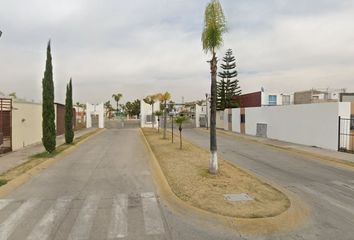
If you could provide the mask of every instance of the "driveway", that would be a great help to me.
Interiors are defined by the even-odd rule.
[[[264,237],[259,239],[308,239],[331,240],[335,239],[346,240],[354,240],[354,171],[347,169],[333,166],[321,161],[317,161],[308,157],[297,155],[255,142],[235,138],[219,134],[218,137],[218,151],[219,155],[243,168],[251,171],[284,187],[300,196],[311,208],[311,215],[309,220],[303,229],[278,236]],[[183,135],[187,138],[198,145],[209,149],[209,133],[193,129],[185,129]],[[244,239],[255,239],[252,237],[244,236]]]

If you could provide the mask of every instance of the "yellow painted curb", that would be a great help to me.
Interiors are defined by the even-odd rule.
[[[0,198],[6,197],[6,196],[19,187],[25,183],[34,176],[38,174],[52,165],[76,149],[77,147],[85,142],[90,139],[105,131],[105,129],[101,129],[86,138],[82,140],[76,144],[66,149],[62,152],[53,158],[49,158],[45,161],[34,167],[30,169],[26,172],[22,174],[8,182],[4,185],[0,187]]]
[[[306,221],[309,214],[309,208],[294,194],[284,189],[280,186],[276,186],[276,188],[285,194],[289,198],[291,205],[286,211],[274,217],[256,218],[234,218],[213,213],[200,209],[189,204],[178,198],[173,192],[164,174],[158,161],[141,129],[140,128],[140,133],[150,155],[150,165],[153,177],[156,184],[159,195],[163,198],[170,208],[184,215],[187,215],[196,219],[202,220],[205,222],[226,226],[242,234],[258,235],[271,234],[282,232],[288,232],[301,227]],[[255,177],[272,186],[274,186],[274,184],[263,178],[258,176]],[[255,176],[255,174],[243,169],[242,170],[253,176]],[[226,161],[233,165],[230,161]]]

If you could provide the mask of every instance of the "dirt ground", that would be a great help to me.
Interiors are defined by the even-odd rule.
[[[194,206],[211,212],[225,216],[241,218],[259,218],[276,216],[282,213],[290,207],[290,201],[287,196],[268,184],[261,181],[232,164],[224,160],[219,158],[219,173],[217,176],[208,174],[209,152],[183,139],[183,149],[179,150],[179,138],[175,135],[175,143],[171,143],[170,139],[162,139],[162,133],[158,134],[156,130],[150,129],[143,129],[143,132],[162,169],[173,192],[182,200]],[[236,202],[232,202],[225,200],[223,194],[229,193],[246,193],[254,199],[254,201]]]

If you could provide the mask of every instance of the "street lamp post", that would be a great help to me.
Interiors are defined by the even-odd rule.
[[[172,123],[171,127],[172,133],[172,144],[174,141],[173,136],[174,138],[174,131],[173,133],[174,128],[174,124],[173,126],[174,121],[173,120],[175,113],[174,109],[172,109],[172,112],[171,110],[170,115],[172,119]]]

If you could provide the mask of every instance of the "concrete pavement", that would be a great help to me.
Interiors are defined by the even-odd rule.
[[[311,206],[311,216],[309,221],[302,229],[284,234],[273,236],[263,236],[256,239],[310,239],[331,240],[335,239],[348,240],[354,239],[354,171],[340,167],[329,165],[321,161],[313,161],[310,156],[298,155],[287,151],[283,151],[260,143],[242,140],[227,136],[223,134],[218,134],[218,153],[224,158],[233,162],[239,166],[280,185],[295,193]],[[207,132],[190,129],[186,129],[183,134],[188,139],[202,147],[209,148],[209,140]],[[255,237],[243,236],[243,239],[255,239]]]

